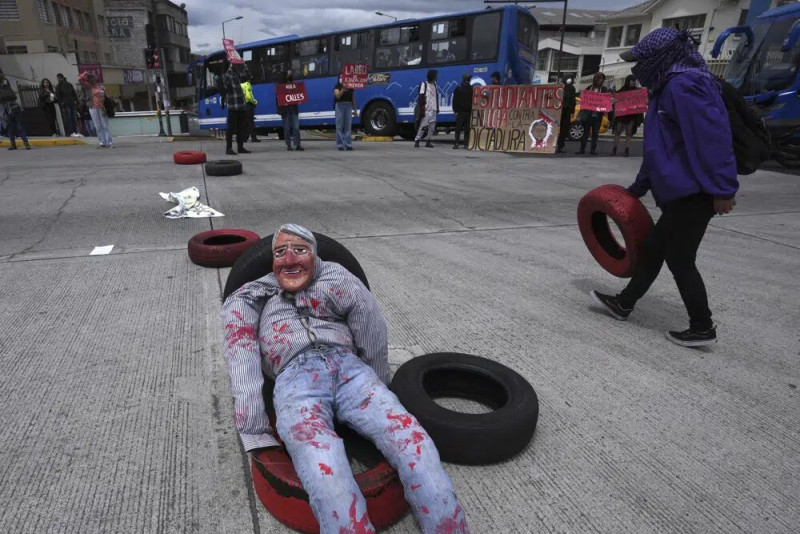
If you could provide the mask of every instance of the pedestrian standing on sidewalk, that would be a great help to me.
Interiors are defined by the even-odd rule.
[[[251,152],[244,148],[244,143],[247,133],[247,111],[244,92],[242,88],[242,82],[238,68],[234,63],[229,63],[229,66],[224,76],[223,82],[226,104],[228,109],[226,131],[226,155],[238,155],[232,148],[232,143],[234,134],[236,135],[237,145],[237,150],[239,154],[246,154]]]
[[[284,137],[288,151],[292,151],[292,142],[293,140],[296,151],[305,151],[301,144],[299,118],[299,109],[297,104],[283,106],[278,106],[278,110],[283,120]],[[291,68],[284,73],[284,84],[293,83],[293,74]]]
[[[251,142],[260,142],[256,135],[255,122],[255,112],[258,102],[253,95],[252,84],[253,76],[248,72],[245,80],[241,85],[244,95],[247,112],[247,123],[249,136]],[[247,133],[244,138],[247,139]]]
[[[471,82],[471,74],[467,73],[462,76],[462,83],[455,89],[453,99],[453,110],[456,115],[456,124],[454,149],[458,149],[462,132],[464,136],[464,146],[468,148],[469,144],[470,124],[470,120],[472,108],[472,96],[473,92]]]
[[[44,78],[40,83],[39,98],[40,107],[44,111],[48,127],[50,128],[53,137],[58,137],[58,130],[56,118],[56,107],[55,105],[57,101],[55,90],[51,82],[48,78]]]
[[[436,70],[430,69],[427,74],[427,81],[420,84],[418,95],[418,105],[419,113],[422,118],[415,139],[415,148],[418,148],[421,140],[426,139],[426,148],[433,148],[431,138],[435,132],[437,117],[439,111],[438,92],[437,82],[438,74]]]
[[[335,114],[336,128],[336,141],[338,150],[345,150],[352,151],[353,147],[351,131],[352,131],[352,119],[358,116],[354,90],[344,88],[340,74],[337,84],[334,89]]]
[[[7,131],[10,143],[9,150],[17,150],[16,141],[17,135],[21,138],[27,151],[31,149],[28,139],[22,124],[22,109],[17,102],[17,96],[11,87],[1,68],[0,71],[0,116],[6,124]]]
[[[582,109],[579,114],[579,119],[582,124],[584,129],[581,141],[581,147],[577,154],[584,154],[591,130],[591,155],[598,155],[597,151],[597,147],[599,132],[605,112],[601,112]],[[594,76],[592,84],[585,89],[586,92],[593,92],[608,93],[609,91],[604,85],[606,78],[602,72],[598,72]]]
[[[98,84],[91,73],[85,72],[79,76],[78,80],[81,85],[90,92],[91,98],[89,110],[93,125],[97,133],[98,143],[98,148],[113,148],[113,142],[109,127],[109,119],[106,113],[104,102],[107,94],[106,89],[103,84]]]
[[[614,143],[611,156],[617,156],[618,145],[621,135],[625,132],[626,142],[624,153],[627,158],[630,154],[630,148],[635,126],[641,115],[639,114],[620,116],[616,117],[614,131]],[[636,79],[634,75],[630,75],[626,77],[623,87],[617,91],[619,93],[638,89],[636,88]]]
[[[668,331],[665,337],[678,345],[690,347],[715,343],[717,338],[704,282],[696,266],[696,254],[713,214],[723,215],[730,212],[736,204],[735,197],[739,187],[728,114],[722,99],[720,83],[709,72],[705,62],[694,47],[689,32],[660,27],[649,34],[630,50],[621,54],[623,60],[637,62],[632,71],[641,84],[651,91],[644,138],[644,157],[638,176],[627,191],[639,198],[650,191],[663,213],[645,243],[644,252],[627,287],[615,297],[592,291],[591,296],[618,320],[625,320],[656,279],[665,261],[672,273],[689,316],[689,329],[682,331]]]
[[[565,81],[560,122],[559,136],[557,142],[557,152],[563,153],[567,138],[568,138],[571,124],[571,118],[575,110],[576,104],[576,93],[572,77],[568,77]]]
[[[57,73],[56,98],[62,109],[64,121],[65,134],[74,137],[81,137],[77,127],[77,117],[76,113],[77,95],[73,85],[67,81],[63,74]]]

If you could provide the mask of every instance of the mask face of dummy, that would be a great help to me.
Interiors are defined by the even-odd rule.
[[[273,247],[273,271],[281,288],[290,293],[294,293],[306,289],[310,285],[314,275],[315,259],[311,244],[299,237],[282,231],[278,236]]]

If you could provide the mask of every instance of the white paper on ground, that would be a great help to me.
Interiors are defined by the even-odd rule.
[[[200,194],[197,187],[191,187],[177,193],[158,193],[165,201],[176,203],[176,206],[164,213],[164,217],[172,219],[181,218],[197,218],[220,217],[225,215],[203,204],[198,201]]]
[[[109,254],[112,250],[114,246],[115,245],[109,245],[105,246],[95,246],[93,250],[91,251],[90,255],[104,255]]]

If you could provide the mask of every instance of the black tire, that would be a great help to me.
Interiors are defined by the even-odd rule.
[[[577,122],[572,122],[569,126],[568,136],[571,141],[579,141],[583,138],[584,127],[582,123],[575,121]]]
[[[232,293],[248,282],[261,278],[271,272],[273,260],[272,251],[272,240],[273,234],[263,238],[247,250],[237,259],[228,276],[223,295],[223,301]],[[317,242],[317,254],[320,259],[338,263],[344,267],[355,276],[369,289],[367,278],[359,263],[346,247],[335,240],[322,234],[314,232]]]
[[[537,423],[539,409],[537,396],[532,386],[518,373],[496,362],[476,356],[457,353],[434,353],[415,358],[402,365],[394,375],[390,387],[410,413],[416,417],[431,437],[444,461],[468,465],[483,465],[503,461],[523,450],[532,438]],[[470,414],[452,411],[437,404],[433,399],[441,397],[455,397],[474,400],[493,408],[492,413]]]
[[[241,174],[243,169],[240,161],[236,160],[214,160],[212,161],[208,161],[205,165],[205,171],[208,176],[232,176]]]
[[[384,101],[378,101],[369,105],[363,114],[362,125],[366,133],[373,136],[387,136],[392,137],[396,134],[397,123],[396,114],[394,108],[388,103]]]

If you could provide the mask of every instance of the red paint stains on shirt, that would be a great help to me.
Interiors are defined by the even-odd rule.
[[[414,468],[416,464],[415,462],[411,462],[408,464],[411,470],[414,470]]]
[[[316,312],[321,302],[319,299],[311,298],[310,302],[313,310]]]
[[[460,505],[456,505],[455,511],[452,516],[442,518],[436,527],[435,534],[468,534],[469,532],[463,512]]]
[[[321,471],[324,475],[332,475],[332,468],[329,466],[323,463],[318,463],[319,467]]]
[[[340,527],[339,534],[376,534],[370,523],[367,512],[365,512],[361,518],[357,520],[357,512],[356,510],[357,498],[355,494],[353,494],[353,499],[349,511],[350,523],[348,526]]]
[[[421,506],[421,512],[425,514],[429,514],[429,509],[427,507],[423,506],[422,508]]]
[[[229,323],[225,325],[226,332],[226,340],[229,347],[240,344],[250,350],[254,349],[254,344],[258,338],[255,327],[252,325]]]
[[[412,491],[413,491],[421,487],[421,484],[417,484],[415,485],[411,485],[410,487]]]
[[[364,400],[359,407],[360,410],[365,410],[370,404],[375,394],[373,390]]]
[[[235,411],[234,418],[235,424],[237,428],[243,425],[247,419],[248,411],[246,407],[239,410]]]

